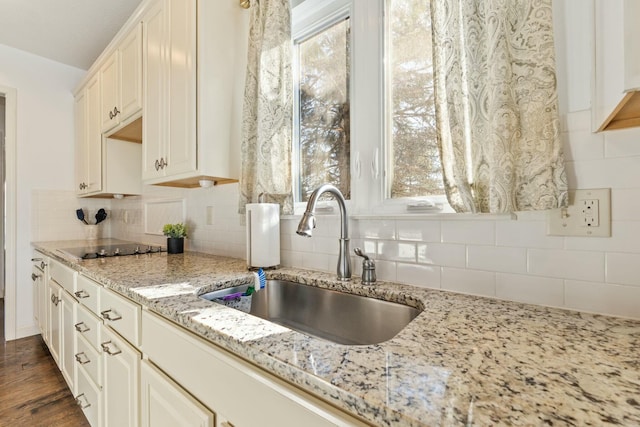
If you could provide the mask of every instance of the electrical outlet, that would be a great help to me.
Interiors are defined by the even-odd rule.
[[[599,227],[599,199],[588,199],[586,200],[580,200],[578,205],[582,207],[583,221],[582,225],[586,227]]]
[[[548,211],[547,220],[547,235],[570,236],[599,237],[607,237],[611,236],[611,212],[610,189],[569,190],[569,206],[565,208],[555,209]]]

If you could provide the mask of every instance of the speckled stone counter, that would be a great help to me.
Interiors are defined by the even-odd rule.
[[[308,284],[400,302],[420,308],[424,311],[394,338],[379,345],[346,346],[311,337],[230,308],[198,298],[202,293],[247,282],[251,279],[242,260],[195,253],[176,255],[159,254],[77,261],[64,258],[56,249],[73,246],[73,242],[35,242],[34,247],[216,344],[342,409],[375,425],[388,426],[516,425],[529,426],[640,425],[640,322],[636,321],[535,306],[382,282],[372,287],[363,287],[357,278],[347,284],[335,280],[334,275],[287,268],[268,272],[268,278],[296,280]]]

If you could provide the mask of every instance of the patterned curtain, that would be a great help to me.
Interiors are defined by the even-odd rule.
[[[450,204],[457,212],[484,212],[499,213],[526,210],[542,210],[566,206],[568,202],[567,185],[560,134],[556,84],[551,0],[432,0],[432,9],[436,98],[436,113],[445,187]]]
[[[265,194],[264,202],[279,203],[283,214],[293,213],[293,206],[291,174],[292,116],[291,37],[290,12],[289,0],[252,0],[247,72],[244,98],[241,154],[242,170],[240,185],[239,213],[245,213],[245,204],[258,202],[258,195]]]

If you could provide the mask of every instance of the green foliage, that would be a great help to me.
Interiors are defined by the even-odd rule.
[[[165,224],[163,228],[163,234],[169,237],[174,238],[187,238],[187,229],[186,225],[182,223],[177,224]]]

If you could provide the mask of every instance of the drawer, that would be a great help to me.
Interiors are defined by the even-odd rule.
[[[93,427],[97,427],[101,425],[102,412],[101,393],[100,389],[96,386],[82,369],[79,369],[77,381],[78,385],[78,392],[76,396],[76,401],[82,410],[89,423]]]
[[[136,347],[139,347],[141,306],[107,289],[102,288],[100,294],[100,313],[105,325],[110,327]]]
[[[83,368],[84,370],[95,384],[100,388],[102,387],[102,358],[100,353],[82,337],[77,336],[76,343],[77,347],[76,348],[77,352],[74,357],[80,372]]]
[[[54,280],[66,290],[71,294],[74,292],[75,280],[77,273],[72,269],[55,260],[51,259],[49,263],[49,277]]]
[[[76,288],[74,295],[78,300],[82,304],[85,306],[97,316],[100,317],[99,308],[99,302],[101,286],[96,282],[82,275],[78,275],[77,279]]]
[[[101,320],[85,307],[78,304],[76,311],[76,322],[74,326],[77,337],[83,336],[91,346],[93,346],[96,351],[100,351],[100,326]]]

